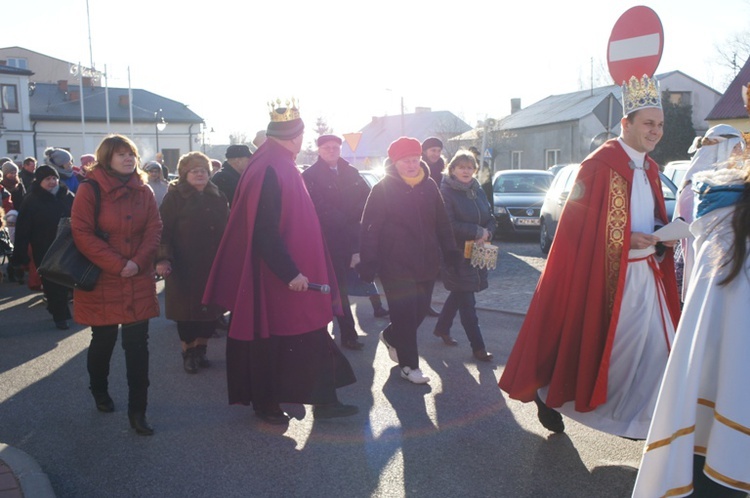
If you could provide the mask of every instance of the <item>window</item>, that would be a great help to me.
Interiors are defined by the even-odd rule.
[[[675,105],[691,105],[691,92],[670,92],[664,92],[663,97],[667,97],[669,102]]]
[[[22,69],[28,69],[27,60],[24,58],[15,58],[11,57],[7,59],[6,64],[7,65],[11,67],[14,67]]]
[[[522,151],[512,151],[511,154],[511,169],[521,169],[521,165]]]
[[[7,153],[10,154],[21,154],[20,140],[8,140],[6,145],[7,147]]]
[[[554,165],[559,163],[560,151],[559,149],[546,149],[546,167],[547,169]]]
[[[2,84],[0,87],[0,100],[3,111],[8,112],[18,112],[18,108],[17,89],[15,85],[10,85]]]

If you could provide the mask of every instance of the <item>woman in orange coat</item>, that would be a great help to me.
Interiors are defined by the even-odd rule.
[[[126,368],[129,391],[128,413],[130,424],[139,435],[150,435],[154,432],[145,419],[148,384],[148,319],[160,315],[155,286],[154,261],[159,244],[162,225],[154,196],[138,169],[139,159],[136,145],[129,138],[119,135],[110,135],[103,140],[96,151],[96,162],[86,178],[98,184],[100,195],[99,220],[95,220],[96,195],[93,185],[85,183],[79,189],[73,205],[71,220],[72,232],[76,245],[82,253],[102,270],[95,289],[89,292],[74,290],[74,318],[76,322],[92,326],[92,338],[88,352],[88,369],[91,389],[98,411],[114,412],[114,404],[108,392],[108,379],[110,358],[117,338],[119,325],[122,325],[122,346],[125,352]]]

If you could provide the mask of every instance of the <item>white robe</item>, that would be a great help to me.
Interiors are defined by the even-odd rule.
[[[646,437],[656,403],[660,383],[667,363],[670,345],[674,335],[674,327],[666,302],[666,296],[661,280],[657,279],[646,257],[652,259],[651,264],[658,265],[654,259],[654,246],[643,250],[630,250],[619,320],[616,327],[608,372],[606,402],[587,412],[575,411],[575,401],[566,402],[556,410],[578,422],[606,433],[633,438],[642,439]],[[634,171],[630,202],[631,230],[635,232],[652,233],[654,229],[654,199],[645,172],[639,168]],[[547,400],[548,386],[539,390],[540,399]],[[643,164],[643,154],[633,158],[635,164]]]
[[[728,251],[733,239],[731,224],[733,207],[712,211],[691,224],[691,231],[696,238],[694,245],[696,258],[683,312],[662,384],[633,494],[637,498],[689,496],[693,489],[693,454],[706,456],[704,472],[710,478],[724,486],[750,492],[750,370],[750,267],[746,265],[745,270],[726,286],[717,286],[725,274],[723,270],[716,272],[715,258]]]

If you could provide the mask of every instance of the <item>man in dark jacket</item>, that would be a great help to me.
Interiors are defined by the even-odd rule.
[[[341,336],[341,343],[344,348],[352,350],[361,350],[364,345],[358,341],[348,296],[347,281],[347,270],[359,262],[359,232],[361,215],[370,190],[356,168],[340,157],[341,151],[342,139],[335,135],[321,135],[317,140],[318,152],[319,156],[317,161],[305,171],[302,175],[320,221],[324,239],[328,248],[338,283],[344,315],[337,317]]]
[[[226,159],[221,168],[211,179],[211,180],[227,198],[230,206],[232,205],[235,191],[241,175],[248,165],[252,154],[248,146],[243,144],[235,144],[228,147],[225,155]]]
[[[37,166],[37,162],[35,158],[30,156],[25,158],[23,162],[19,177],[24,185],[25,190],[29,193],[31,189],[31,185],[34,180],[34,174]]]
[[[423,141],[421,145],[422,149],[422,159],[426,164],[429,170],[429,176],[434,180],[439,190],[440,188],[443,176],[443,171],[445,167],[445,163],[442,157],[443,142],[436,137],[429,137]],[[430,306],[428,310],[428,315],[435,317],[439,316],[439,312]]]

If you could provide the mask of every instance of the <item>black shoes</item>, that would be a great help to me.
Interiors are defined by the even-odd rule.
[[[313,406],[314,417],[316,420],[338,418],[352,416],[358,413],[358,407],[353,405],[346,405],[338,402]]]
[[[197,373],[199,368],[198,359],[195,348],[190,348],[182,353],[184,370],[189,374],[193,374]]]
[[[149,436],[154,435],[154,430],[148,423],[145,417],[145,412],[134,412],[128,414],[130,425],[135,430],[138,435]]]
[[[534,400],[537,406],[538,412],[538,419],[543,426],[550,431],[556,433],[561,433],[565,430],[563,419],[560,413],[546,405],[537,394],[535,400]]]
[[[389,315],[389,311],[386,309],[381,305],[381,306],[374,308],[373,315],[377,318],[381,318],[385,317]]]
[[[493,359],[493,355],[492,354],[487,352],[485,349],[481,349],[473,352],[473,356],[478,360],[488,362],[492,360]]]
[[[441,314],[439,312],[435,310],[431,305],[428,309],[427,315],[433,317],[437,317]]]
[[[345,348],[351,350],[361,350],[364,348],[364,344],[360,342],[356,339],[350,339],[346,340],[342,340],[341,345]]]
[[[451,337],[449,333],[444,333],[446,334],[439,332],[437,329],[433,331],[433,333],[436,337],[440,337],[445,345],[450,346],[454,346],[459,345],[457,341]]]
[[[278,406],[274,408],[262,410],[258,409],[255,410],[255,415],[265,422],[272,425],[283,425],[288,424],[289,420],[289,416]]]
[[[55,321],[55,325],[57,329],[62,330],[67,330],[70,328],[68,323],[67,320],[61,320],[59,321]]]
[[[195,353],[196,360],[198,367],[203,368],[210,368],[211,364],[206,355],[207,351],[207,345],[199,345],[195,347]]]
[[[95,401],[96,407],[98,411],[105,413],[109,413],[114,412],[115,408],[114,403],[107,391],[100,393],[91,391]]]

